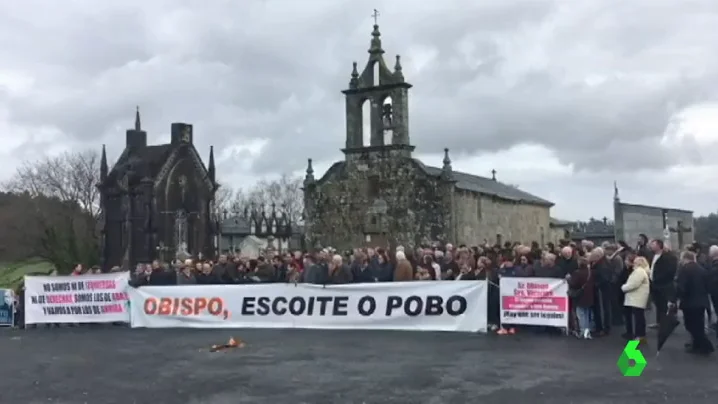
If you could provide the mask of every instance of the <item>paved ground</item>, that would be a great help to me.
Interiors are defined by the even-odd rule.
[[[195,330],[135,330],[119,327],[0,330],[0,401],[4,403],[176,404],[305,403],[319,404],[430,403],[608,403],[629,402],[633,404],[665,402],[714,403],[718,392],[718,359],[689,356],[681,351],[686,335],[682,332],[675,335],[657,360],[652,350],[647,354],[648,368],[640,378],[622,378],[615,365],[623,345],[616,337],[584,342],[565,337],[527,334],[506,337],[441,333],[248,330],[235,332]],[[211,344],[224,342],[231,334],[248,342],[244,349],[218,353],[207,352]]]

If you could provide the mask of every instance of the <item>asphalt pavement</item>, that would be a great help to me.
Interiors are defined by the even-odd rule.
[[[524,332],[513,336],[449,333],[303,330],[194,330],[178,329],[148,330],[111,326],[0,330],[0,403],[107,404],[226,404],[301,404],[357,404],[404,403],[408,404],[481,403],[656,403],[661,402],[714,403],[718,394],[718,359],[698,357],[682,352],[687,336],[683,330],[677,331],[657,359],[653,347],[646,348],[647,368],[640,377],[622,377],[616,365],[625,342],[614,336],[584,342],[573,338]],[[210,345],[223,343],[231,336],[246,341],[246,347],[223,352],[209,353]]]

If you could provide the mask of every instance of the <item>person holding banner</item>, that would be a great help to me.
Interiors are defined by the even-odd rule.
[[[505,252],[502,258],[503,261],[498,271],[499,282],[502,277],[517,277],[517,269],[514,265],[510,252]],[[505,328],[502,324],[497,333],[499,335],[515,334],[517,330],[513,327]]]
[[[576,337],[584,339],[592,339],[591,330],[591,318],[595,295],[594,284],[594,276],[593,272],[589,266],[588,260],[584,258],[578,258],[578,269],[571,274],[565,275],[569,286],[569,295],[572,299],[578,321],[578,329],[574,334]]]

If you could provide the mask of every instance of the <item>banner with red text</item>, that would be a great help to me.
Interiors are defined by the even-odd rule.
[[[131,301],[131,326],[154,328],[281,328],[348,329],[487,332],[487,285],[485,281],[448,282],[403,282],[336,285],[288,284],[284,283],[249,285],[147,286],[127,289]]]
[[[92,323],[129,322],[128,298],[126,290],[129,278],[129,272],[117,273],[72,276],[25,276],[25,324],[64,323]]]
[[[568,327],[569,313],[568,286],[565,280],[552,278],[527,278],[501,277],[500,282],[500,296],[501,324],[528,325],[559,327]]]

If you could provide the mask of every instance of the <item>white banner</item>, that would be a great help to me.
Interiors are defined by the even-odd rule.
[[[25,276],[25,324],[62,323],[92,323],[129,322],[128,297],[126,292],[129,278],[129,272],[117,273],[72,276]]]
[[[348,329],[485,332],[487,327],[487,287],[485,281],[445,281],[439,282],[416,281],[410,282],[353,284],[325,286],[306,284],[151,286],[129,289],[132,327],[168,328],[278,328]]]
[[[554,327],[568,327],[569,314],[568,287],[565,280],[552,278],[527,278],[501,277],[500,282],[500,294],[501,324],[549,326]]]

